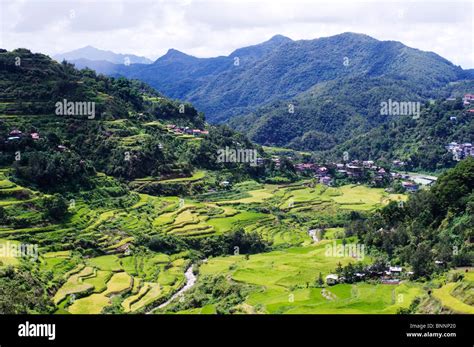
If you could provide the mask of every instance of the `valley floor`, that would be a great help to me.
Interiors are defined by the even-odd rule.
[[[106,203],[93,203],[85,196],[79,196],[70,210],[71,216],[65,223],[23,228],[0,228],[0,244],[27,242],[39,245],[39,269],[51,272],[51,290],[58,313],[86,314],[110,312],[119,313],[190,313],[218,313],[227,296],[213,297],[207,305],[189,304],[190,299],[209,278],[224,277],[229,284],[244,287],[245,296],[232,305],[232,312],[286,314],[315,313],[348,314],[393,313],[409,308],[415,298],[427,295],[423,283],[404,281],[397,285],[363,282],[330,286],[316,284],[317,279],[334,272],[337,266],[360,261],[367,264],[371,260],[369,254],[359,259],[349,256],[327,255],[327,249],[341,243],[344,232],[338,217],[352,211],[369,212],[393,200],[398,201],[407,199],[404,195],[388,194],[384,190],[357,185],[334,188],[305,182],[287,185],[264,185],[249,181],[237,185],[231,190],[203,194],[192,200],[133,193],[120,197],[122,204],[116,204],[110,196],[105,198]],[[203,262],[190,251],[169,254],[147,251],[134,245],[143,235],[152,236],[161,233],[187,238],[199,238],[226,233],[237,227],[242,228],[247,232],[255,232],[273,243],[273,251],[249,255],[240,254],[212,257]],[[31,219],[38,211],[28,208],[30,202],[45,196],[13,183],[4,169],[0,178],[1,205],[17,209]],[[472,302],[465,298],[452,296],[456,283],[447,283],[434,290],[433,297],[449,310],[455,312],[472,313]],[[79,244],[86,249],[88,244],[99,248],[103,255],[83,256],[75,249]],[[308,231],[315,222],[328,224],[324,231],[318,230],[318,237],[311,236]],[[16,265],[19,261],[13,257],[1,257],[1,266]],[[197,277],[190,283],[185,273],[192,265]],[[108,177],[99,174],[97,178],[102,186],[107,186]],[[173,300],[166,302],[186,284],[187,290]],[[17,191],[27,191],[28,198],[23,200],[18,198]],[[348,237],[345,241],[357,243],[356,237]],[[472,287],[472,276],[465,280]]]

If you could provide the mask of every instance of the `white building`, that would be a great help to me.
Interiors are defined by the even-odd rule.
[[[335,274],[330,274],[328,275],[327,275],[325,279],[326,279],[326,283],[329,285],[333,285],[337,284],[339,280],[339,276]]]

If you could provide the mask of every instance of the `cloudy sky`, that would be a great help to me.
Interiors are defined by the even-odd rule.
[[[409,46],[437,53],[464,68],[474,68],[474,6],[472,1],[456,0],[415,1],[299,0],[226,0],[111,0],[97,1],[87,0],[75,1],[55,0],[51,1],[35,0],[0,0],[1,8],[0,48],[12,49],[22,47],[52,55],[89,45],[119,53],[142,55],[154,60],[172,48],[200,57],[227,55],[237,48],[262,42],[279,33],[295,40],[323,37],[349,31],[367,34],[381,40],[398,40]]]

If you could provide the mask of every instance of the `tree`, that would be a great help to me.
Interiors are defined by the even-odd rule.
[[[426,242],[422,242],[424,243],[419,244],[412,256],[410,263],[412,267],[415,277],[423,277],[428,276],[432,273],[433,267],[433,263],[434,261],[431,252],[431,246]]]
[[[66,199],[57,193],[53,195],[44,199],[44,206],[46,210],[46,214],[52,219],[57,221],[64,218],[68,211],[68,203]]]
[[[336,270],[336,274],[340,276],[341,275],[343,271],[342,264],[339,262],[338,262]]]
[[[470,194],[472,194],[474,187],[474,158],[470,157],[459,163],[456,167],[440,176],[436,184],[433,188],[433,193],[437,200],[442,210],[445,211],[449,208],[459,211],[465,208],[469,198]]]
[[[42,279],[40,274],[24,267],[16,268],[9,267],[0,270],[0,312],[3,314],[44,314],[51,313],[54,306],[52,302],[49,298],[46,291],[47,281]]]
[[[324,281],[322,275],[322,274],[320,271],[319,274],[317,281],[317,286],[322,287],[324,285]]]
[[[6,214],[4,207],[1,207],[0,205],[0,224],[5,224],[6,222],[7,217]]]

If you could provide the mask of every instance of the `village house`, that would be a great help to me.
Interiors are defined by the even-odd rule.
[[[210,131],[198,129],[192,129],[188,127],[181,127],[173,124],[169,124],[165,126],[167,129],[177,135],[181,135],[184,134],[196,136],[208,135]]]
[[[414,192],[418,191],[418,187],[419,188],[417,184],[413,182],[407,181],[402,181],[402,185],[406,190],[408,192]]]
[[[362,177],[363,171],[362,167],[356,165],[352,165],[352,164],[350,165],[346,165],[346,170],[349,177],[352,177],[357,178]]]
[[[321,184],[328,185],[328,186],[332,184],[332,178],[329,176],[323,176],[322,178],[321,176],[319,181]]]
[[[349,175],[348,174],[348,171],[347,170],[339,169],[338,168],[337,172],[342,175],[345,176]]]
[[[392,164],[397,167],[401,167],[405,166],[405,162],[398,160],[394,160],[393,159]]]
[[[436,180],[434,179],[423,177],[417,177],[413,178],[413,181],[418,184],[422,186],[429,186],[433,185]]]
[[[394,266],[389,266],[389,270],[388,271],[394,276],[400,276],[402,272],[402,267]]]
[[[9,135],[13,137],[18,137],[22,136],[22,132],[20,130],[16,129],[15,129],[11,131],[10,131]]]
[[[463,98],[463,101],[464,105],[468,105],[472,103],[474,103],[474,94],[465,94]]]
[[[389,265],[388,270],[384,271],[384,276],[381,277],[381,282],[385,284],[399,284],[400,282],[400,277],[402,274],[402,267],[394,266],[390,266]]]
[[[271,159],[273,163],[274,163],[276,168],[279,168],[280,166],[280,159],[278,157],[274,157]]]
[[[302,171],[312,171],[316,169],[316,165],[312,163],[298,163],[300,164],[296,164],[295,167],[296,170],[301,172]]]
[[[374,161],[369,160],[367,161],[363,161],[362,164],[364,168],[366,168],[370,169],[374,167]]]
[[[327,167],[322,166],[317,169],[318,173],[324,174],[328,172],[328,171]]]
[[[474,148],[471,143],[467,143],[459,144],[455,142],[451,142],[445,147],[447,151],[453,154],[453,159],[458,161],[468,157],[470,156],[474,157]]]
[[[193,129],[192,130],[192,134],[195,136],[207,135],[209,132],[207,130]]]
[[[334,285],[338,283],[339,281],[339,276],[335,274],[328,274],[325,279],[327,284],[330,285]]]
[[[402,178],[402,175],[400,173],[392,172],[390,174],[393,180],[394,179],[398,179]]]

